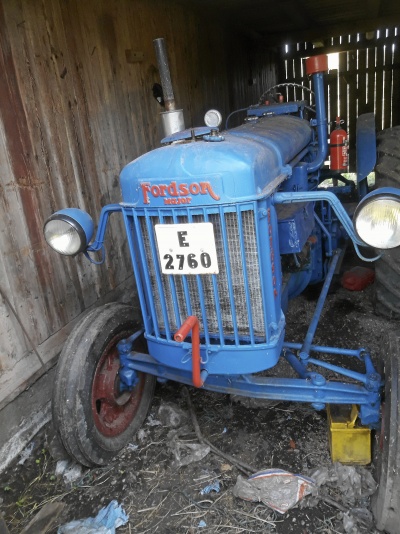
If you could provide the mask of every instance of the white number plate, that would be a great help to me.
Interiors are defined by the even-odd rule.
[[[161,265],[162,273],[183,275],[192,274],[216,274],[219,272],[216,251],[213,224],[209,222],[202,223],[174,224],[159,224],[155,225],[159,257]]]

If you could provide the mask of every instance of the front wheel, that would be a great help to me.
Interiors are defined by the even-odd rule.
[[[88,314],[80,324],[73,330],[64,347],[57,366],[52,405],[54,425],[64,446],[71,457],[85,466],[105,465],[126,445],[143,423],[152,402],[156,380],[154,376],[138,372],[138,381],[132,391],[120,392],[118,371],[120,366],[117,345],[120,340],[128,337],[139,328],[133,317],[133,309],[125,305],[113,303],[97,308]],[[144,343],[142,338],[135,343],[135,348]]]
[[[375,473],[378,484],[378,488],[372,499],[372,506],[377,528],[391,534],[398,534],[400,522],[400,409],[399,402],[400,386],[399,367],[400,345],[400,335],[394,332],[389,335],[388,349],[384,365],[385,386],[382,407],[382,419],[380,431],[375,434],[373,445],[373,450]]]

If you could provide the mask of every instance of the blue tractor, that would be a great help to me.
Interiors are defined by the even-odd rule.
[[[333,177],[342,183],[326,189],[319,186],[330,175],[324,168],[328,147],[324,92],[324,71],[328,69],[326,55],[307,59],[307,73],[312,77],[315,105],[312,109],[306,101],[262,103],[249,107],[243,125],[220,131],[220,114],[213,109],[206,114],[206,126],[185,130],[181,110],[176,110],[163,40],[156,40],[166,111],[162,114],[166,135],[161,146],[130,163],[121,171],[122,202],[103,207],[94,241],[91,216],[76,208],[61,209],[45,221],[44,234],[49,245],[63,255],[85,254],[92,262],[97,251],[104,255],[104,236],[110,214],[117,212],[123,217],[140,304],[140,320],[124,304],[109,304],[91,311],[69,336],[59,360],[53,400],[54,423],[65,448],[74,459],[87,466],[103,465],[124,447],[143,422],[150,407],[156,382],[174,381],[212,391],[257,398],[310,403],[317,411],[329,405],[356,405],[361,424],[374,430],[379,459],[379,486],[374,505],[377,527],[397,533],[400,492],[400,451],[398,393],[399,337],[394,335],[379,373],[366,349],[341,349],[312,343],[326,297],[345,243],[351,240],[359,256],[364,258],[359,247],[370,247],[373,257],[400,244],[400,191],[389,186],[369,192],[365,179],[375,164],[375,131],[372,115],[361,116],[358,122],[357,175],[360,200],[351,220],[338,197],[354,188],[339,172]],[[291,299],[318,281],[323,286],[305,338],[297,342],[285,341],[285,315]],[[282,378],[267,376],[263,372],[277,365],[283,357],[298,376]],[[355,359],[363,364],[363,373],[330,362],[333,355]],[[332,381],[325,378],[326,370],[342,378]]]

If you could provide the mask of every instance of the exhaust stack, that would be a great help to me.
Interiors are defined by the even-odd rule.
[[[161,112],[164,134],[165,137],[169,136],[177,132],[185,129],[183,113],[182,109],[176,109],[174,95],[172,86],[167,54],[165,42],[165,38],[158,38],[153,41],[154,43],[158,66],[159,69],[166,111]]]
[[[306,73],[313,76],[313,80],[315,95],[316,119],[316,123],[318,135],[318,151],[314,160],[308,164],[307,169],[308,173],[314,172],[322,166],[326,158],[328,150],[327,136],[327,121],[325,104],[324,85],[324,77],[323,73],[328,71],[328,59],[327,55],[310,56],[306,61]]]

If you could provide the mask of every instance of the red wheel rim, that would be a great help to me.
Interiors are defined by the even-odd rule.
[[[135,417],[138,410],[143,393],[145,377],[142,373],[138,373],[139,382],[132,391],[126,391],[122,393],[119,390],[119,378],[118,373],[120,365],[118,353],[116,346],[118,342],[129,335],[125,333],[117,336],[110,341],[103,353],[97,365],[93,379],[91,400],[92,406],[92,412],[95,425],[99,432],[105,436],[110,437],[115,437],[123,433],[129,426]]]

